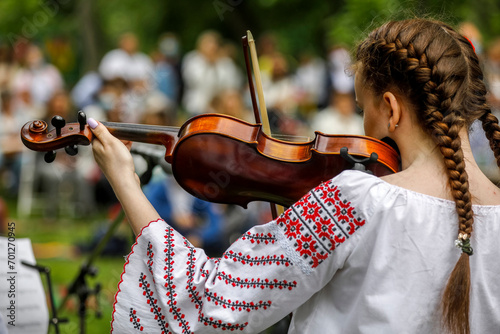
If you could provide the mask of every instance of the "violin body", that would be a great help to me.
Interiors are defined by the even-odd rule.
[[[121,139],[162,145],[166,147],[165,160],[171,164],[174,177],[183,188],[194,196],[211,202],[233,204],[245,207],[252,201],[267,201],[286,206],[290,206],[317,185],[332,178],[344,170],[352,168],[353,164],[341,156],[341,148],[347,148],[352,157],[367,158],[375,151],[379,158],[366,164],[366,169],[379,177],[399,171],[399,155],[394,149],[384,142],[365,136],[326,135],[317,131],[315,140],[304,142],[292,142],[274,139],[263,132],[260,124],[252,124],[230,116],[219,114],[203,114],[191,118],[179,128],[134,124],[102,122],[114,136]],[[93,134],[84,122],[69,124],[52,131],[48,131],[46,122],[40,121],[26,123],[20,132],[24,145],[35,151],[51,151],[71,145],[90,145]]]
[[[288,206],[296,202],[311,189],[323,182],[352,167],[349,162],[340,156],[340,148],[347,146],[351,154],[368,157],[373,151],[377,151],[381,157],[378,162],[369,164],[366,168],[378,176],[391,174],[398,170],[398,155],[389,145],[371,138],[359,136],[338,136],[316,133],[315,140],[302,143],[288,142],[269,137],[261,131],[260,125],[248,123],[228,116],[207,114],[194,117],[180,128],[180,139],[174,149],[172,155],[175,162],[172,166],[174,176],[184,189],[197,197],[213,202],[238,204],[244,207],[251,201],[260,200]],[[197,151],[205,154],[192,154]]]

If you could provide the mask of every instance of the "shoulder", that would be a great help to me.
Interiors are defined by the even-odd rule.
[[[390,185],[378,177],[362,171],[352,170],[346,170],[325,183],[331,186],[337,187],[347,196],[354,200],[355,198],[359,197],[363,200],[374,200],[383,196],[386,195],[389,190]]]
[[[386,184],[377,177],[358,171],[345,171],[332,179],[322,183],[313,189],[281,215],[274,223],[274,232],[278,240],[284,240],[285,244],[297,254],[295,262],[301,267],[304,272],[308,273],[335,254],[335,267],[340,267],[357,242],[347,241],[352,239],[359,240],[359,230],[366,230],[366,226],[378,204],[384,196],[384,190],[378,189]],[[340,246],[344,244],[349,244],[349,246]]]
[[[348,170],[341,173],[337,176],[321,184],[310,192],[311,196],[315,197],[319,204],[334,216],[347,214],[350,215],[356,213],[357,217],[351,218],[366,219],[371,216],[381,200],[386,196],[388,189],[384,186],[387,184],[377,177],[361,171]]]

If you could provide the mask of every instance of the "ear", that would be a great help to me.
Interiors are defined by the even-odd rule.
[[[402,111],[402,107],[400,102],[392,92],[389,91],[384,93],[382,101],[383,105],[383,109],[386,113],[389,119],[389,124],[388,128],[389,132],[394,132],[400,120]]]

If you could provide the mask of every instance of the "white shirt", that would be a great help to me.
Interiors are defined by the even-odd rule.
[[[200,249],[196,249],[160,219],[143,229],[127,260],[114,307],[112,326],[116,333],[132,333],[141,328],[148,333],[161,332],[160,327],[174,333],[214,333],[232,329],[245,333],[258,333],[293,311],[289,333],[440,333],[438,307],[443,289],[451,271],[460,256],[460,251],[454,245],[458,225],[454,202],[416,193],[387,183],[379,178],[357,171],[345,171],[335,178],[319,186],[310,192],[275,221],[252,228],[231,246],[220,259],[208,259]],[[474,206],[475,220],[471,243],[475,254],[470,258],[472,281],[470,312],[471,333],[500,333],[500,264],[500,206]]]
[[[34,66],[31,68],[20,68],[14,76],[12,84],[14,92],[18,92],[29,91],[35,104],[45,104],[50,100],[55,92],[64,88],[64,81],[58,69],[54,66],[50,64],[41,64],[38,66]]]
[[[102,77],[107,80],[114,79],[118,77],[122,78],[128,81],[139,80],[144,80],[149,82],[153,78],[154,70],[154,66],[150,58],[146,54],[139,52],[134,53],[132,55],[121,49],[114,49],[105,54],[99,66],[99,72]]]
[[[202,54],[197,51],[192,51],[185,56],[182,67],[182,76],[184,81],[185,89],[183,99],[183,106],[191,116],[207,112],[211,100],[219,93],[227,89],[240,89],[242,81],[241,74],[239,70],[231,59],[226,57],[219,58],[216,62],[210,63]]]

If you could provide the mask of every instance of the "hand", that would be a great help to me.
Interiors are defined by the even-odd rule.
[[[88,123],[95,137],[92,142],[92,147],[95,160],[105,175],[108,180],[114,188],[119,183],[125,182],[131,178],[135,180],[134,182],[139,182],[139,179],[136,173],[132,157],[129,151],[132,143],[130,142],[122,142],[109,133],[106,127],[91,118],[89,118]]]
[[[93,153],[96,161],[110,183],[127,216],[134,233],[138,235],[143,227],[153,220],[157,220],[160,216],[148,200],[142,191],[139,178],[135,171],[133,160],[129,150],[132,142],[124,143],[110,134],[106,127],[93,119],[89,118],[88,123],[95,137],[92,142]]]

